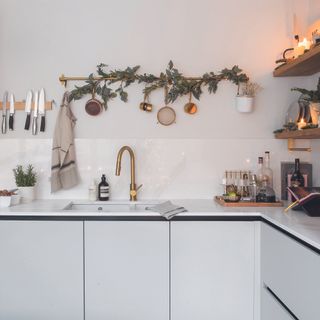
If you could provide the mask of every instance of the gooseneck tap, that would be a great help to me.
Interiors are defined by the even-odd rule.
[[[124,151],[128,151],[128,152],[130,156],[131,178],[130,189],[130,201],[136,201],[137,199],[137,192],[142,186],[141,184],[137,189],[135,181],[135,156],[133,150],[128,146],[123,146],[119,151],[117,156],[116,169],[116,176],[120,176],[121,170],[121,166],[122,156],[124,152]]]

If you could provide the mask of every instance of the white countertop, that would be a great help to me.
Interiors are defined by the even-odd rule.
[[[207,216],[237,216],[241,217],[255,216],[259,216],[267,220],[320,250],[320,217],[311,217],[300,211],[293,211],[291,210],[286,213],[283,212],[283,208],[237,208],[223,207],[218,205],[212,200],[189,200],[177,199],[171,201],[175,204],[183,206],[189,211],[178,215],[179,216],[188,216],[192,217]],[[65,199],[63,200],[37,200],[27,204],[23,204],[7,208],[0,208],[0,216],[10,216],[14,217],[25,216],[51,216],[55,217],[64,216],[121,216],[159,216],[159,214],[148,211],[137,211],[110,213],[111,212],[92,212],[63,210],[70,202],[82,204],[91,202],[82,200],[71,200]],[[119,204],[128,203],[127,201],[110,201],[109,204]],[[137,202],[137,204],[152,204],[156,201],[144,201],[142,202]],[[105,204],[102,202],[96,202],[100,204]]]

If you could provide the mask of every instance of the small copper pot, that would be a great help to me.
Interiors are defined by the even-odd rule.
[[[86,112],[90,115],[92,116],[96,116],[100,114],[103,110],[103,105],[99,100],[95,99],[95,91],[93,91],[92,94],[92,98],[87,101],[85,107]]]

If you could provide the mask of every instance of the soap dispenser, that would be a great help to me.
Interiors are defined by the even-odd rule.
[[[109,199],[109,184],[107,183],[105,174],[103,174],[101,178],[101,182],[99,183],[98,190],[98,197],[100,201],[108,201]]]

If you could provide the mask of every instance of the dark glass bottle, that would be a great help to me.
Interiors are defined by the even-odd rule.
[[[292,172],[291,181],[291,186],[294,187],[304,187],[305,185],[305,181],[303,176],[300,171],[300,161],[297,157],[297,159],[295,159],[295,169],[293,173]]]
[[[100,182],[98,188],[98,197],[100,201],[108,201],[109,199],[109,185],[106,180],[106,176],[103,174]]]

